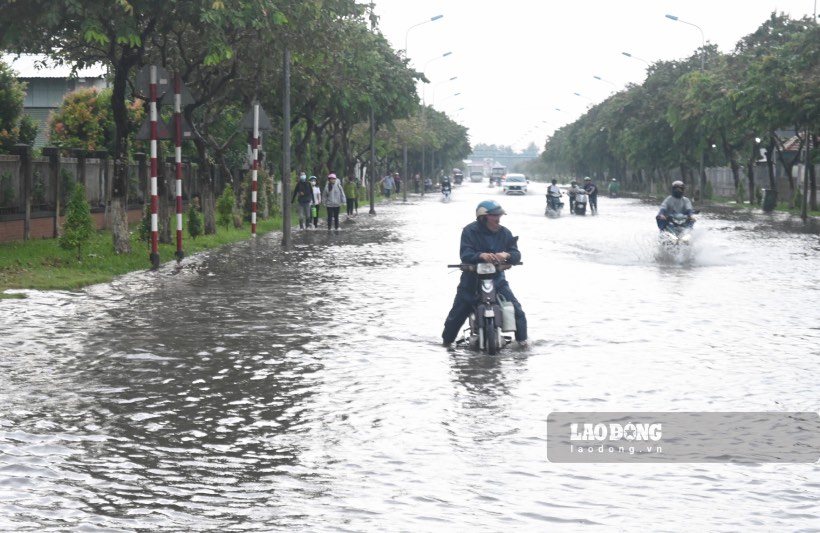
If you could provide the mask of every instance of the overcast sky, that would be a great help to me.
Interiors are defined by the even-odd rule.
[[[430,81],[422,95],[427,102],[469,128],[471,144],[483,143],[513,146],[518,151],[533,142],[541,149],[548,134],[581,115],[587,107],[630,83],[640,84],[645,78],[645,61],[676,60],[691,56],[702,42],[701,30],[681,20],[700,27],[706,42],[716,43],[722,52],[730,52],[739,39],[755,31],[774,11],[787,13],[793,18],[815,15],[816,0],[465,0],[375,0],[380,30],[398,51],[406,47],[414,68],[425,72]],[[443,18],[414,26],[440,14]],[[667,13],[679,17],[677,22],[664,17]],[[631,53],[635,58],[625,57],[622,52]]]

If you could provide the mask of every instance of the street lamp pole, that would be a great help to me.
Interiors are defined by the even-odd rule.
[[[639,57],[635,56],[628,52],[621,52],[622,54],[623,55],[629,58],[635,59],[644,63],[648,66],[650,66],[649,62]]]
[[[426,61],[422,70],[424,76],[426,79],[426,69],[429,64],[433,61],[445,58],[453,53],[449,51],[439,56],[436,56]],[[427,82],[423,82],[423,108],[426,104],[426,86]]]
[[[593,75],[593,78],[597,80],[611,85],[616,88],[617,88],[617,85],[616,84],[597,75]]]
[[[696,28],[700,31],[702,40],[701,51],[701,71],[704,71],[705,67],[705,36],[701,27],[695,24],[681,19],[674,15],[666,14],[665,17],[673,21],[680,22]],[[701,152],[700,163],[700,174],[699,178],[700,184],[700,199],[702,202],[705,192],[706,181],[705,164],[705,149]]]
[[[696,28],[700,31],[702,39],[701,52],[701,70],[704,70],[705,64],[705,36],[703,30],[697,25],[693,23],[683,20],[678,17],[674,15],[666,14],[665,17],[671,20],[683,23],[692,26]]]
[[[424,24],[443,18],[443,15],[437,15],[428,19],[413,25],[408,28],[406,32],[405,39],[404,49],[405,57],[407,57],[408,42],[408,38],[409,34],[412,29]]]
[[[437,87],[445,83],[451,82],[459,78],[455,76],[453,77],[452,77],[447,80],[440,82],[433,86],[433,91],[432,95],[431,106],[435,106],[435,96]]]

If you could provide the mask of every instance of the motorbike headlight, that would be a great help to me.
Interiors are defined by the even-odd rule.
[[[496,272],[496,268],[494,264],[490,263],[478,263],[477,266],[476,272],[481,275],[482,274],[493,274]]]

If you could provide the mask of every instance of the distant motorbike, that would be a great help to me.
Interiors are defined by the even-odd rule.
[[[561,215],[561,211],[564,205],[560,197],[553,194],[547,194],[547,202],[545,211],[545,215],[552,218],[558,217]]]
[[[659,234],[659,241],[662,246],[673,247],[690,245],[692,241],[692,232],[694,224],[694,220],[682,214],[674,214],[667,217],[665,225]]]
[[[475,306],[469,317],[467,333],[463,339],[457,342],[469,342],[470,347],[491,355],[496,355],[498,351],[512,341],[512,336],[505,336],[504,332],[514,332],[516,328],[513,304],[505,300],[497,294],[494,281],[495,273],[512,268],[512,264],[502,264],[496,265],[491,263],[463,264],[448,265],[448,268],[458,268],[463,271],[476,272],[479,282],[478,293],[479,297]]]
[[[574,214],[579,215],[585,215],[588,201],[587,197],[587,193],[582,189],[578,189],[575,193],[574,197],[572,201],[571,209]]]
[[[446,203],[450,201],[451,197],[452,190],[448,183],[447,185],[442,185],[441,190],[442,197],[442,201]]]

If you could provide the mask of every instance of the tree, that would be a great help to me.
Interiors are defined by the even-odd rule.
[[[222,194],[217,201],[217,223],[227,229],[234,223],[234,214],[236,206],[236,198],[233,190],[231,186],[226,186]]]
[[[90,206],[86,198],[86,194],[84,186],[78,183],[74,188],[69,202],[67,208],[66,217],[59,240],[60,247],[67,250],[76,250],[78,262],[82,260],[82,248],[91,238],[94,235],[95,229],[90,210]]]
[[[29,117],[23,113],[26,84],[18,80],[14,71],[0,60],[0,152],[8,153],[13,145],[17,143],[31,144],[36,136],[36,123]]]

